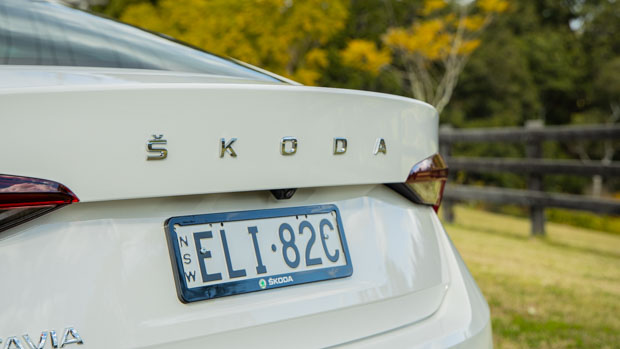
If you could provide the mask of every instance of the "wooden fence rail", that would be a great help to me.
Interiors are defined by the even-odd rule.
[[[449,185],[446,190],[447,197],[453,200],[462,201],[470,200],[491,202],[501,204],[516,204],[526,206],[538,205],[545,207],[554,207],[589,211],[597,213],[610,214],[620,214],[620,204],[617,200],[591,197],[580,195],[553,193],[538,191],[512,189],[489,187],[479,187],[460,185]]]
[[[450,165],[450,170],[462,170],[470,172],[505,172],[528,173],[557,174],[592,175],[615,176],[620,176],[620,164],[616,163],[604,164],[599,161],[564,160],[517,158],[483,158],[461,157],[448,157],[444,160]]]
[[[610,214],[620,214],[620,200],[607,199],[576,195],[543,192],[542,177],[546,174],[558,174],[616,176],[620,175],[620,162],[604,163],[597,161],[542,159],[542,141],[608,140],[620,140],[620,125],[552,126],[544,127],[541,122],[534,121],[521,128],[517,127],[477,129],[454,129],[444,126],[440,127],[440,151],[446,160],[451,171],[458,170],[473,172],[511,172],[528,175],[528,190],[450,185],[445,189],[443,206],[444,218],[448,221],[452,221],[454,216],[452,209],[452,202],[474,200],[504,204],[515,204],[530,207],[531,231],[533,235],[544,234],[544,207],[554,207],[581,210]],[[509,158],[482,158],[450,157],[452,143],[471,142],[501,142],[523,142],[526,146],[526,158],[519,159]]]
[[[440,131],[440,137],[442,142],[452,143],[459,142],[487,142],[491,141],[512,142],[524,142],[548,140],[563,141],[572,141],[577,139],[586,140],[615,139],[620,138],[620,125],[585,125],[545,126],[538,122],[530,122],[524,127],[484,128],[468,129],[456,129],[448,127],[442,127]]]

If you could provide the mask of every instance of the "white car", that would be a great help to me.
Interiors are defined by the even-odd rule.
[[[309,347],[393,348],[444,347],[485,348],[493,346],[488,306],[436,216],[448,170],[438,154],[438,115],[430,105],[412,99],[377,93],[301,86],[276,75],[179,44],[171,40],[83,12],[45,1],[1,0],[0,7],[0,237],[0,348],[150,348]]]

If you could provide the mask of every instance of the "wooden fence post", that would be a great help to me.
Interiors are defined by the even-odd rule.
[[[534,236],[545,234],[545,227],[544,206],[538,205],[530,205],[531,234]],[[526,141],[526,157],[535,159],[542,157],[542,143],[540,139],[536,137],[532,137]],[[542,175],[538,173],[529,173],[527,182],[529,190],[543,191]],[[524,128],[531,129],[540,129],[544,128],[544,124],[542,120],[527,120]]]
[[[444,221],[448,223],[453,223],[454,221],[453,201],[449,199],[444,195],[441,206]],[[451,155],[451,143],[448,141],[439,141],[439,151],[441,156],[445,159],[449,158]],[[452,130],[452,126],[448,124],[444,124],[440,126],[440,131],[448,132]],[[449,171],[448,178],[448,182],[452,181],[454,177],[453,171]],[[449,163],[448,166],[449,169]]]

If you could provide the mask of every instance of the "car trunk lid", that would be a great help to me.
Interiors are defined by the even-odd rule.
[[[407,98],[368,92],[286,85],[243,83],[163,83],[134,81],[125,83],[77,84],[0,90],[0,101],[3,116],[14,120],[0,130],[3,143],[19,150],[0,153],[2,173],[49,179],[65,184],[76,193],[81,202],[211,193],[394,182],[404,182],[413,164],[437,152],[437,113],[427,104]],[[281,145],[286,136],[298,141],[295,155],[282,155]],[[158,151],[148,152],[147,144],[157,138],[162,142],[153,142],[153,148],[165,148],[168,156],[162,160],[147,160],[148,155],[158,155]],[[347,140],[346,153],[334,154],[334,139],[339,137]],[[234,138],[232,147],[237,157],[227,150],[222,154],[221,142],[229,143]],[[377,152],[376,146],[383,139],[386,152]]]

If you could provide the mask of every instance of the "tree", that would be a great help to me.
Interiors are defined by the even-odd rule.
[[[582,6],[578,15],[580,25],[579,30],[585,51],[588,52],[588,63],[585,69],[587,73],[586,95],[583,99],[584,110],[572,115],[571,123],[603,123],[614,124],[620,121],[620,60],[620,39],[617,34],[620,29],[620,1],[601,0],[589,2]],[[618,140],[607,140],[603,142],[579,142],[571,146],[571,150],[577,153],[581,159],[588,160],[592,158],[599,159],[604,164],[609,164],[614,158],[617,148],[620,143]],[[592,179],[592,195],[601,196],[603,189],[603,177],[595,175]],[[608,186],[613,185],[613,178],[609,179]],[[615,178],[616,186],[619,182]]]
[[[392,27],[383,36],[383,43],[391,50],[393,57],[391,67],[397,71],[413,97],[430,103],[441,113],[450,100],[459,76],[472,52],[481,44],[480,35],[496,15],[507,10],[508,2],[504,0],[481,0],[469,3],[453,0],[426,0],[418,16],[406,27]],[[365,54],[358,48],[365,44],[357,39],[354,46],[348,45],[343,52],[344,61],[366,70],[376,70],[377,65],[363,67],[359,62],[367,61],[371,57],[376,57],[380,52],[372,45],[365,43],[367,49]],[[358,49],[357,59],[353,59],[354,49]],[[391,62],[381,61],[386,65]]]
[[[327,64],[327,53],[324,47],[330,38],[343,29],[348,13],[346,0],[309,0],[303,1],[281,0],[263,0],[243,1],[213,0],[209,1],[193,0],[161,0],[155,3],[143,2],[129,4],[120,14],[120,20],[151,30],[169,35],[214,53],[235,58],[291,78],[305,84],[315,84],[321,75],[321,71]]]
[[[384,41],[393,51],[402,67],[402,71],[414,97],[428,102],[435,106],[440,114],[451,99],[454,88],[470,54],[480,45],[480,34],[488,25],[495,14],[503,12],[507,9],[508,2],[501,0],[481,0],[477,2],[466,4],[456,1],[449,3],[443,0],[427,0],[421,14],[426,18],[414,22],[407,28],[398,27],[390,29],[384,37]]]
[[[368,40],[358,39],[353,39],[347,43],[346,48],[341,51],[342,60],[344,64],[370,73],[374,76],[376,76],[382,68],[391,62],[390,53],[388,49],[386,48],[378,50],[374,42]]]

